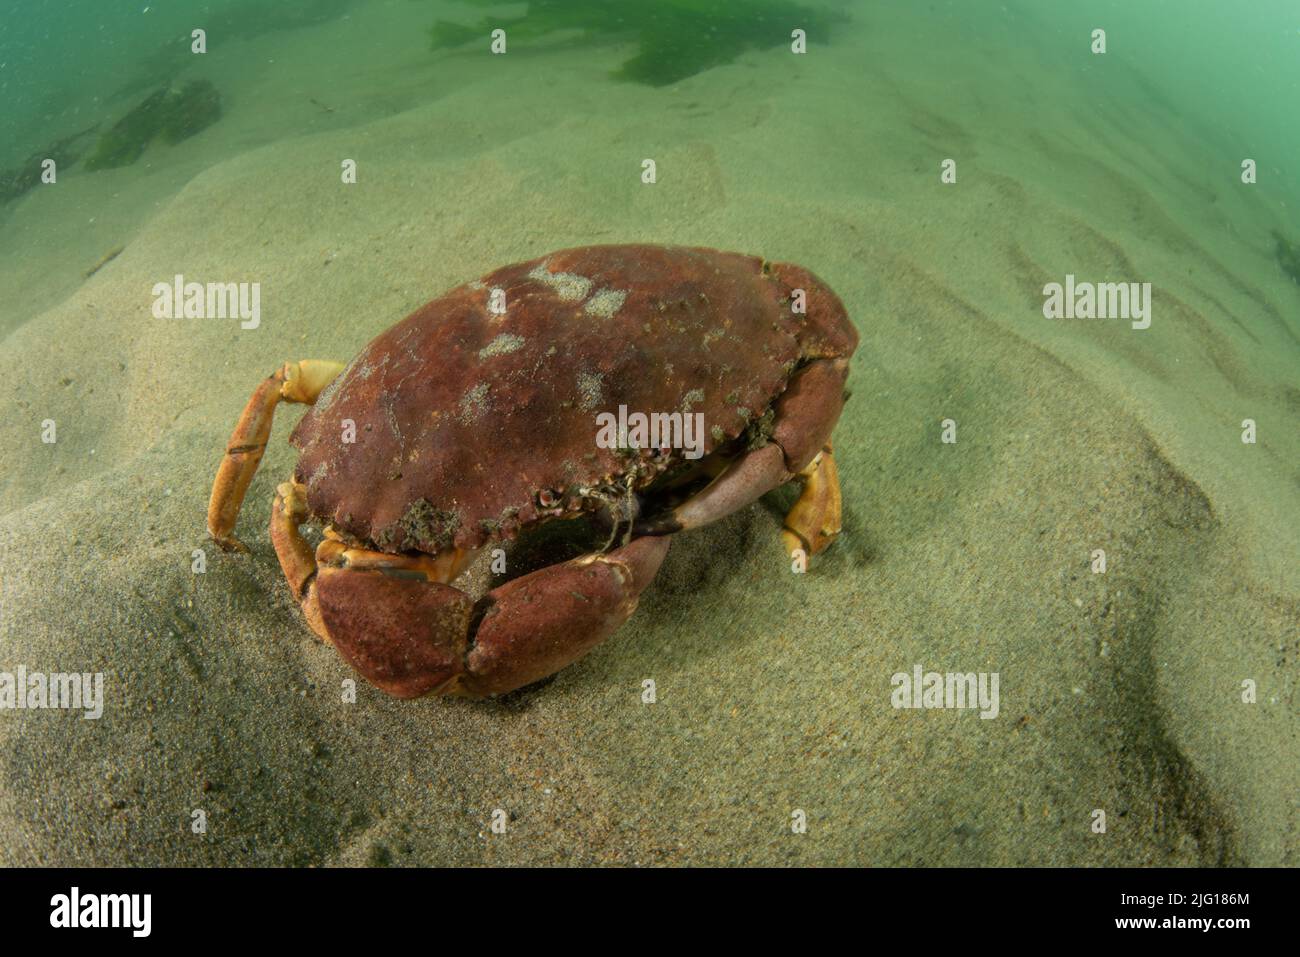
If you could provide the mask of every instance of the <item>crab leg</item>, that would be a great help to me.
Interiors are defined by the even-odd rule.
[[[778,445],[770,443],[738,458],[702,490],[672,510],[658,515],[653,515],[634,527],[635,534],[662,535],[695,528],[714,522],[750,504],[767,492],[793,478],[786,466],[784,454]]]
[[[831,544],[840,532],[842,504],[837,472],[829,441],[820,454],[800,473],[805,482],[802,493],[785,517],[782,539],[787,551],[793,553],[799,549],[807,556],[818,554]]]
[[[841,359],[815,359],[794,375],[786,391],[776,402],[772,442],[738,457],[725,471],[698,494],[667,513],[650,517],[636,526],[636,534],[661,535],[699,527],[731,514],[800,474],[805,480],[804,492],[786,517],[784,539],[787,549],[803,548],[808,555],[820,552],[834,540],[840,526],[840,496],[838,482],[828,439],[842,408],[847,362]]]
[[[302,360],[287,363],[261,383],[250,398],[232,433],[214,483],[209,504],[207,522],[209,534],[224,550],[245,550],[233,533],[239,511],[249,485],[257,469],[269,438],[275,407],[281,400],[313,405],[320,393],[343,369],[343,364],[321,360]]]

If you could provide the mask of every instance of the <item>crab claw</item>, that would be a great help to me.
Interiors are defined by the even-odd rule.
[[[355,670],[382,690],[401,699],[432,693],[479,697],[504,693],[545,678],[581,657],[620,627],[635,610],[638,596],[656,574],[671,541],[666,537],[640,539],[608,553],[588,555],[531,573],[497,587],[477,603],[456,588],[430,579],[424,571],[407,568],[321,566],[312,588],[324,635]]]
[[[666,554],[670,538],[641,538],[608,553],[588,555],[523,576],[496,588],[483,599],[485,610],[467,658],[467,672],[459,681],[458,693],[479,696],[503,693],[541,679],[572,663],[613,634],[634,613],[640,594],[656,574]]]
[[[398,698],[417,697],[437,690],[462,673],[473,600],[459,589],[415,575],[393,575],[380,570],[367,571],[322,567],[315,583],[316,602],[327,637],[350,666],[382,690]]]

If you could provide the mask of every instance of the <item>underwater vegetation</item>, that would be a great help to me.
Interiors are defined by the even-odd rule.
[[[135,163],[154,139],[160,137],[169,144],[175,144],[196,134],[216,122],[222,114],[220,95],[209,81],[201,79],[192,81],[179,90],[163,88],[156,91],[122,117],[110,130],[101,136],[94,151],[85,164],[87,171],[121,167]]]
[[[100,137],[92,154],[86,161],[86,169],[93,170],[121,167],[135,162],[158,132],[158,117],[168,90],[163,89],[155,92],[121,118],[111,129]]]
[[[1275,255],[1282,269],[1295,283],[1300,284],[1300,247],[1288,241],[1278,232],[1274,230],[1273,235],[1275,242]]]
[[[169,93],[169,99],[164,103],[160,135],[167,144],[176,144],[196,134],[216,122],[222,115],[221,99],[219,93],[209,81],[200,79],[188,83],[178,93]]]
[[[653,86],[664,86],[728,62],[749,49],[766,49],[790,42],[793,28],[805,29],[810,40],[824,40],[831,25],[846,18],[784,0],[663,0],[644,3],[624,3],[607,0],[530,0],[522,17],[488,17],[472,27],[439,19],[430,30],[431,46],[435,51],[486,40],[495,28],[505,29],[508,41],[530,40],[562,31],[576,30],[610,38],[636,38],[639,50],[616,71],[616,77]],[[500,6],[495,0],[468,0],[478,6]]]
[[[93,126],[55,142],[34,153],[16,167],[0,171],[0,206],[19,198],[40,183],[43,162],[47,159],[53,159],[58,170],[72,166],[84,153],[89,145],[88,137],[99,127]]]

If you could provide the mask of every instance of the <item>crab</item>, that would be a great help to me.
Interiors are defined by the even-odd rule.
[[[577,247],[500,269],[433,300],[373,339],[348,365],[315,359],[288,362],[258,385],[237,422],[216,475],[206,520],[211,537],[226,550],[246,550],[234,535],[239,509],[268,442],[275,408],[281,401],[311,405],[289,437],[300,453],[291,481],[277,485],[269,533],[286,580],[310,628],[368,681],[394,697],[500,695],[544,679],[586,654],[629,619],[665,557],[672,535],[721,519],[789,481],[803,484],[781,532],[786,549],[801,562],[825,549],[840,531],[842,501],[829,438],[844,404],[846,375],[858,336],[839,298],[811,272],[796,265],[711,249],[646,245]],[[453,583],[485,549],[495,557],[552,522],[583,529],[589,550],[504,581],[477,598]],[[632,433],[599,443],[598,416],[628,410],[670,422],[692,416],[705,427],[694,451]],[[314,550],[301,531],[308,522],[322,527]]]

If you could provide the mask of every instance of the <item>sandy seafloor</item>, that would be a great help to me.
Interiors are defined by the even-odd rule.
[[[501,57],[429,54],[418,32],[431,18],[425,5],[394,1],[312,29],[229,44],[201,65],[226,96],[228,116],[202,135],[117,172],[70,172],[6,210],[0,229],[0,448],[0,667],[106,673],[103,719],[40,711],[0,713],[0,864],[597,864],[1148,865],[1300,863],[1298,452],[1300,291],[1277,267],[1268,230],[1295,220],[1283,197],[1236,181],[1239,148],[1115,64],[1051,62],[995,17],[980,31],[900,12],[863,12],[829,47],[752,54],[663,90],[608,81],[629,47],[567,43]],[[444,290],[497,266],[570,245],[629,240],[710,245],[796,261],[814,270],[843,297],[862,335],[835,444],[847,511],[841,542],[804,577],[791,575],[777,535],[788,492],[678,540],[628,626],[550,683],[499,702],[391,700],[363,685],[357,704],[339,701],[348,668],[301,623],[264,532],[273,487],[293,469],[286,438],[301,410],[285,406],[239,525],[252,554],[226,557],[207,545],[202,523],[211,479],[232,423],[256,382],[287,358],[349,358],[378,331]],[[1066,275],[1154,283],[1153,326],[1043,319],[1041,287]],[[150,287],[180,271],[189,279],[262,282],[262,326],[152,318]],[[919,663],[928,669],[1000,673],[1001,716],[892,709],[889,676]],[[340,159],[358,159],[359,184],[340,185]],[[939,185],[938,163],[958,159],[958,185]],[[125,251],[88,280],[81,274],[115,246]],[[640,184],[642,158],[657,159],[659,183]],[[941,419],[957,420],[957,445],[939,443]],[[193,549],[208,548],[207,574],[190,573]],[[1090,573],[1091,549],[1107,550],[1108,572]],[[58,421],[58,443],[38,441],[44,418]],[[505,835],[487,828],[495,808],[510,813]],[[1257,420],[1258,443],[1240,442],[1242,419]],[[658,703],[641,704],[643,679],[656,680]],[[807,834],[790,832],[794,808],[808,813]],[[193,809],[207,812],[207,834],[190,832]],[[1257,682],[1258,703],[1241,702],[1242,680]],[[1107,833],[1091,832],[1095,808],[1107,811]]]

